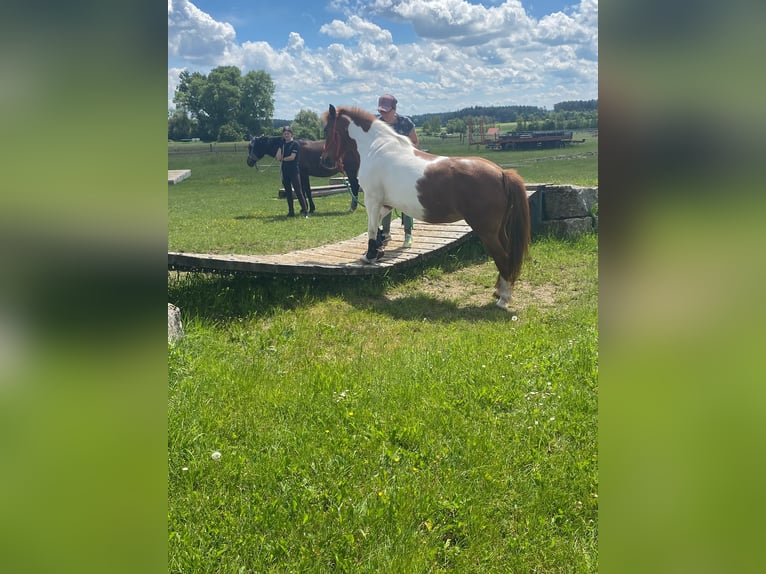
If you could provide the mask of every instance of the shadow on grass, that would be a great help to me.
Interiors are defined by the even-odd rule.
[[[218,274],[170,272],[168,289],[169,301],[182,309],[184,315],[219,320],[256,315],[268,316],[281,311],[299,308],[330,297],[340,297],[354,307],[368,309],[400,319],[422,318],[435,321],[471,320],[509,320],[512,313],[505,313],[496,308],[488,293],[489,302],[479,307],[458,307],[455,303],[420,294],[390,300],[384,297],[388,289],[421,276],[427,269],[439,269],[446,274],[488,259],[478,239],[473,239],[456,248],[453,252],[435,257],[421,264],[402,271],[392,271],[383,276],[341,276],[273,275]]]
[[[395,300],[380,298],[374,301],[367,300],[359,301],[359,306],[366,306],[375,312],[387,315],[393,319],[409,320],[416,319],[422,319],[434,322],[448,322],[457,320],[466,321],[511,321],[515,313],[502,311],[495,305],[494,300],[488,292],[489,301],[485,304],[477,306],[462,307],[453,302],[441,300],[425,294],[418,294],[410,296],[400,297]],[[348,301],[353,304],[353,300]]]
[[[264,215],[245,214],[241,215],[237,215],[232,218],[235,220],[258,220],[264,222],[277,222],[286,220],[288,218],[287,214],[281,215]],[[309,214],[311,218],[346,215],[350,213],[348,210],[342,210],[324,211],[316,210],[315,212]],[[296,210],[296,218],[301,218],[300,214]]]

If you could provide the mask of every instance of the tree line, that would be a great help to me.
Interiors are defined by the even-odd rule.
[[[196,72],[182,71],[173,99],[177,108],[168,111],[168,139],[178,141],[195,138],[205,141],[242,141],[254,136],[277,134],[283,125],[291,124],[296,138],[321,139],[322,135],[318,114],[310,110],[302,110],[291,120],[273,118],[274,104],[274,82],[265,71],[251,71],[243,75],[237,66],[219,66],[206,75]],[[411,115],[411,119],[426,135],[438,135],[442,133],[466,134],[469,125],[489,127],[497,123],[516,122],[519,130],[577,129],[598,127],[598,100],[568,101],[555,104],[552,112],[536,106],[474,106],[451,112]]]

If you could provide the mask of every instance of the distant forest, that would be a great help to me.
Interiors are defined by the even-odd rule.
[[[555,104],[553,110],[534,106],[515,105],[511,106],[475,106],[462,109],[458,111],[409,115],[416,126],[426,134],[438,134],[446,128],[449,133],[467,133],[466,124],[472,122],[477,126],[479,121],[484,123],[485,129],[497,123],[517,122],[517,129],[538,130],[569,129],[598,128],[598,99],[595,100],[586,100],[566,101]],[[275,129],[295,122],[295,120],[273,119],[272,124]]]
[[[513,105],[515,106],[475,106],[452,112],[421,114],[410,116],[414,123],[419,126],[424,125],[437,116],[444,124],[452,119],[481,118],[499,123],[516,122],[520,120],[526,121],[543,120],[547,118],[551,111],[541,107],[533,106]],[[583,101],[567,101],[554,104],[553,112],[593,112],[598,110],[598,99]]]

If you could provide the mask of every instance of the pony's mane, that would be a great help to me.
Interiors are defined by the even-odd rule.
[[[353,106],[338,106],[337,111],[338,115],[344,114],[349,116],[358,125],[363,126],[368,123],[370,124],[377,119],[374,115],[360,108]]]
[[[412,141],[407,137],[399,134],[379,118],[365,110],[352,106],[339,106],[337,109],[338,116],[343,115],[347,116],[367,133],[372,127],[374,123],[386,128],[376,131],[385,137],[398,142],[403,147],[407,149],[412,148]]]

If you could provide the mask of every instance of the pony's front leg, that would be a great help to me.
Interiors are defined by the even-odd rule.
[[[379,259],[383,256],[383,251],[379,244],[377,237],[380,220],[380,205],[366,204],[368,223],[368,245],[367,252],[360,258],[363,263],[371,263]]]

